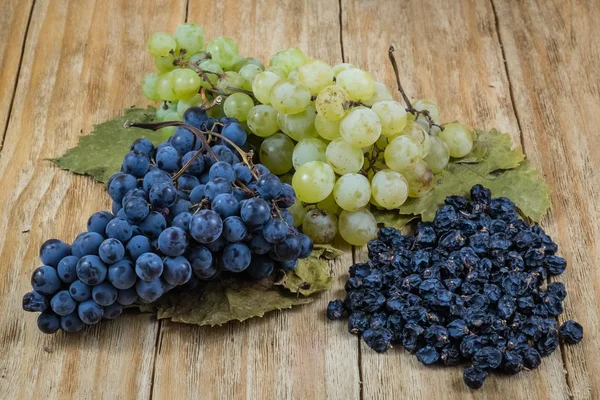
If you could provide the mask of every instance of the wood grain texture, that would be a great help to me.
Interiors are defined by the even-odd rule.
[[[220,399],[246,398],[251,399],[359,399],[358,347],[356,338],[346,333],[346,324],[328,324],[324,311],[329,301],[343,292],[344,280],[342,276],[352,262],[350,247],[345,245],[346,254],[329,264],[335,278],[333,290],[320,296],[312,303],[289,311],[268,313],[264,318],[229,324],[220,328],[201,328],[163,321],[156,367],[153,397],[157,399],[177,398]],[[341,62],[341,47],[339,42],[338,3],[334,0],[317,2],[307,1],[228,1],[219,2],[209,1],[191,1],[187,20],[203,24],[208,39],[221,35],[228,36],[236,40],[242,54],[259,57],[267,64],[269,56],[278,50],[290,47],[299,47],[309,55],[332,63]]]
[[[600,398],[600,360],[598,352],[600,337],[600,244],[598,240],[600,232],[600,211],[597,206],[597,200],[600,195],[600,157],[598,127],[600,123],[600,49],[598,45],[600,5],[597,1],[529,1],[494,1],[517,111],[523,131],[524,147],[528,156],[540,169],[552,189],[552,213],[541,223],[560,245],[560,254],[567,259],[568,267],[565,273],[555,279],[565,283],[568,293],[565,303],[565,313],[558,318],[561,323],[573,318],[584,325],[585,338],[578,346],[562,345],[568,384],[574,399]]]
[[[357,0],[343,0],[342,5],[342,27],[345,61],[358,64],[391,87],[395,87],[394,75],[387,57],[387,49],[390,43],[396,43],[396,54],[403,84],[411,99],[426,98],[438,103],[442,121],[460,120],[472,126],[488,129],[494,127],[511,134],[516,145],[520,142],[519,128],[514,114],[491,3],[480,1],[441,2],[437,1],[411,2],[365,2]],[[469,389],[462,381],[462,368],[426,367],[399,346],[384,355],[377,354],[362,343],[361,352],[364,398],[452,399],[457,398],[515,398],[563,399],[569,396],[560,351],[546,358],[538,370],[509,377],[490,375],[483,388],[476,392]],[[365,249],[359,249],[356,253],[356,262],[363,261],[367,258]]]
[[[70,241],[86,227],[87,219],[93,212],[110,207],[109,199],[101,186],[84,177],[78,177],[58,169],[44,159],[59,155],[76,144],[80,133],[90,131],[92,125],[115,116],[124,108],[136,104],[145,104],[137,83],[152,66],[145,52],[145,38],[159,26],[171,30],[185,17],[184,1],[164,1],[142,6],[142,2],[36,1],[23,57],[23,61],[4,146],[0,155],[0,193],[0,261],[0,397],[8,399],[44,397],[51,398],[149,398],[154,351],[158,323],[150,315],[137,315],[102,324],[79,334],[45,336],[36,329],[36,315],[20,311],[21,298],[30,288],[30,273],[39,265],[38,248],[44,240],[55,236]],[[162,14],[163,6],[173,14]],[[18,6],[27,7],[27,1]]]
[[[0,149],[1,151],[6,126],[14,94],[21,61],[21,56],[29,19],[33,5],[33,0],[5,0],[0,3],[0,44]]]

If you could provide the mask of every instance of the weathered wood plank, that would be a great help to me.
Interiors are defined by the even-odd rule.
[[[22,1],[18,0],[5,0],[0,5],[0,37],[4,39],[0,41],[0,150],[2,147],[2,143],[17,80],[21,59],[29,18],[31,14],[33,5],[33,0]]]
[[[598,39],[600,35],[600,4],[596,1],[529,1],[494,1],[517,111],[523,131],[524,147],[528,156],[541,170],[552,189],[553,212],[541,223],[560,245],[560,254],[568,260],[568,268],[564,274],[556,279],[565,283],[569,294],[565,302],[565,313],[558,319],[561,323],[569,319],[575,319],[584,325],[585,339],[577,346],[563,345],[562,350],[566,366],[567,380],[574,399],[600,398],[600,360],[598,356],[598,342],[600,338],[600,273],[598,269],[600,262],[600,227],[598,223],[600,216],[596,200],[600,194],[600,158],[598,128],[600,124],[600,50]]]
[[[359,380],[357,343],[355,338],[345,333],[346,327],[342,324],[327,324],[324,310],[329,300],[341,294],[344,282],[339,278],[352,262],[350,249],[346,244],[346,254],[330,264],[335,278],[332,292],[320,295],[313,303],[288,311],[267,314],[264,318],[229,324],[220,328],[204,328],[164,322],[157,361],[153,395],[158,399],[175,398],[248,398],[265,399],[310,398],[359,399]],[[309,55],[332,63],[341,62],[337,1],[228,1],[219,2],[209,1],[191,1],[188,19],[203,25],[208,39],[221,35],[232,37],[237,41],[242,54],[261,58],[265,63],[276,50],[291,47],[300,47]]]
[[[158,323],[148,315],[126,316],[116,321],[102,323],[79,334],[45,336],[37,330],[36,315],[20,311],[21,296],[30,289],[30,273],[39,265],[38,250],[43,240],[54,236],[70,241],[85,228],[87,219],[92,212],[110,207],[109,199],[101,186],[84,177],[78,177],[58,169],[44,159],[59,155],[77,143],[80,132],[88,132],[92,125],[119,114],[123,108],[136,104],[145,105],[138,83],[152,64],[145,51],[145,38],[158,27],[173,29],[185,16],[185,2],[178,0],[148,3],[89,1],[37,1],[34,8],[14,103],[0,160],[0,202],[2,209],[0,216],[0,330],[0,393],[2,398],[32,398],[41,396],[49,398],[148,398],[150,394],[154,349]],[[18,7],[26,7],[27,1]]]
[[[347,62],[354,63],[372,72],[376,79],[382,79],[391,87],[395,87],[392,69],[388,61],[387,50],[390,43],[396,43],[398,61],[404,86],[411,99],[427,98],[436,102],[440,108],[442,121],[460,120],[480,128],[496,128],[511,133],[516,144],[520,142],[519,131],[510,98],[509,88],[495,26],[494,14],[490,3],[477,1],[443,2],[432,1],[396,2],[366,2],[355,0],[343,0],[342,5],[342,19],[344,54]],[[364,390],[364,398],[408,398],[412,399],[447,398],[528,398],[561,399],[569,397],[559,350],[545,360],[541,368],[533,372],[526,372],[510,377],[494,375],[489,378],[482,389],[474,393],[462,382],[462,368],[429,368],[419,363],[414,356],[400,348],[391,349],[386,355],[377,354],[361,343],[361,354]],[[359,249],[356,254],[357,262],[367,258],[365,249]]]

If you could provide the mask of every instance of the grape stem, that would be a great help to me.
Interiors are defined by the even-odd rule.
[[[242,89],[229,86],[224,89],[227,91],[241,93],[245,94],[256,100],[252,91]],[[224,91],[216,89],[212,88],[214,89],[207,89],[209,92],[218,94],[224,96],[228,96],[232,94],[233,93],[227,93]]]

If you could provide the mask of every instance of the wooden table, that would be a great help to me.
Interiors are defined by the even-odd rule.
[[[0,399],[58,398],[223,399],[241,398],[264,399],[434,399],[441,398],[516,399],[600,399],[600,209],[597,202],[600,195],[600,2],[592,0],[480,0],[377,1],[373,0],[188,0],[133,1],[0,0],[0,254]],[[386,50],[394,42],[404,85],[411,97],[426,97],[438,103],[444,120],[460,120],[480,128],[496,128],[511,133],[551,186],[553,209],[541,224],[556,239],[570,267],[561,278],[569,291],[561,321],[574,318],[584,325],[586,337],[579,346],[562,346],[536,370],[509,377],[491,376],[480,391],[471,391],[462,383],[462,368],[426,368],[401,348],[379,356],[346,331],[345,323],[328,323],[323,312],[329,300],[343,295],[343,284],[349,264],[366,258],[365,251],[345,246],[346,254],[330,264],[335,277],[333,290],[310,305],[252,320],[211,329],[156,320],[152,315],[130,315],[98,325],[80,334],[45,336],[36,330],[35,315],[21,312],[21,297],[29,288],[30,273],[38,264],[38,248],[44,239],[56,237],[71,241],[85,226],[88,216],[111,205],[102,185],[60,170],[44,159],[62,154],[96,123],[118,115],[124,107],[147,104],[140,91],[140,79],[154,67],[145,49],[146,38],[157,29],[171,32],[185,20],[203,24],[208,38],[226,34],[237,41],[243,54],[266,58],[278,49],[296,46],[330,63],[354,62],[391,86],[394,82]]]

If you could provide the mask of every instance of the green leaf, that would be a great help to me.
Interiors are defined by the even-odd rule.
[[[76,147],[69,149],[63,156],[49,160],[63,169],[69,170],[75,173],[89,175],[96,181],[104,183],[114,173],[119,171],[124,157],[129,151],[132,142],[141,137],[149,138],[156,145],[166,140],[165,134],[159,131],[155,132],[138,128],[124,128],[125,120],[140,122],[151,122],[155,115],[155,110],[152,106],[146,109],[131,108],[125,110],[124,115],[94,126],[93,130],[89,135],[81,136]]]
[[[372,211],[377,223],[389,227],[393,227],[401,231],[409,222],[419,217],[417,215],[399,214],[397,210],[382,210],[376,209]]]

